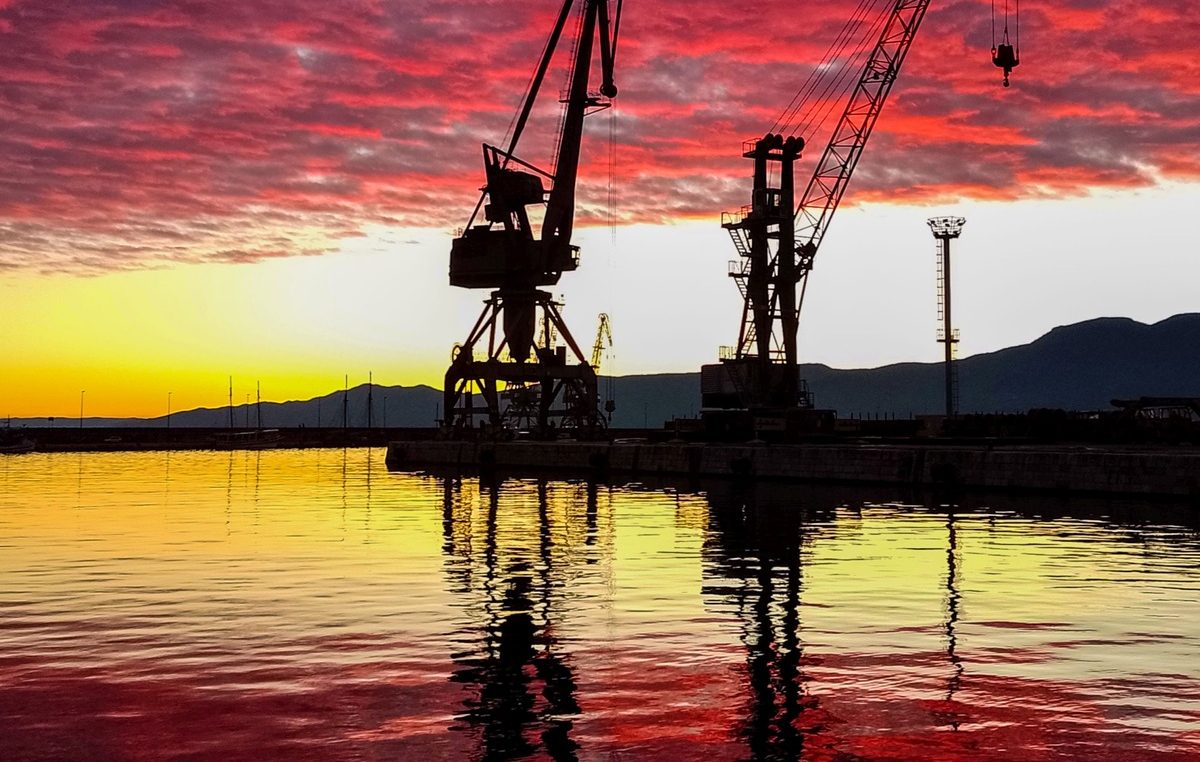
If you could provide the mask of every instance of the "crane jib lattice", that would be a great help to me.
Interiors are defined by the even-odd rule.
[[[801,278],[805,277],[844,193],[907,54],[931,0],[897,0],[880,36],[863,69],[858,82],[799,202],[795,217],[797,262]]]

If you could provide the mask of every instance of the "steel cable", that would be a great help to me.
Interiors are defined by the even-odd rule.
[[[816,88],[828,70],[828,64],[841,55],[849,41],[850,34],[874,0],[860,0],[854,12],[843,24],[838,33],[814,68],[809,74],[782,114],[772,127],[772,132],[787,130],[794,118],[806,104],[809,97]]]
[[[820,116],[814,127],[810,118],[801,136],[808,140],[820,132],[826,122],[850,91],[856,87],[861,78],[861,71],[865,61],[877,45],[876,39],[881,34],[890,14],[885,13],[877,18],[870,28],[865,38],[869,44],[860,47],[853,58],[843,70],[842,82],[835,96],[827,99],[819,112]]]
[[[794,127],[800,114],[813,98],[818,89],[823,93],[829,92],[829,76],[836,78],[840,75],[840,68],[833,67],[834,62],[844,58],[848,49],[860,50],[866,41],[861,34],[865,21],[871,13],[879,13],[878,5],[886,4],[889,0],[861,0],[853,13],[844,23],[824,54],[773,126],[771,132],[794,133]],[[877,26],[877,21],[865,28]],[[855,58],[859,53],[853,53],[850,58]],[[839,72],[831,75],[832,70]]]

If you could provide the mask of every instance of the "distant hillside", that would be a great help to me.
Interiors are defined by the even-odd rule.
[[[442,400],[441,392],[425,385],[413,387],[369,385],[363,384],[345,392],[339,391],[308,400],[279,403],[262,403],[262,423],[263,427],[343,426],[343,409],[348,427],[366,427],[369,421],[376,426],[417,427],[433,426]],[[172,415],[172,426],[224,426],[228,424],[229,411],[227,407],[213,409],[200,409]],[[256,407],[252,404],[234,407],[234,425],[241,428],[248,421],[251,426],[256,425]],[[166,419],[156,419],[151,425],[163,425]],[[372,410],[368,416],[368,399]]]
[[[1106,409],[1115,397],[1200,395],[1200,313],[1178,315],[1149,326],[1126,318],[1103,318],[1056,328],[1029,344],[965,358],[958,363],[961,412],[1023,411],[1034,408]],[[820,365],[805,366],[802,372],[817,395],[817,405],[836,409],[843,414],[872,412],[935,413],[943,409],[943,364],[906,363],[865,370],[837,370]]]
[[[616,405],[611,426],[618,428],[660,427],[666,421],[676,417],[693,417],[699,413],[701,398],[700,373],[688,373],[645,375],[616,377],[613,381],[613,395]],[[602,379],[600,386],[601,394],[605,393],[607,379]]]
[[[1145,396],[1200,396],[1200,312],[1178,315],[1149,326],[1127,318],[1102,318],[1057,328],[1029,344],[965,358],[959,364],[961,412],[1020,412],[1035,408],[1091,410],[1108,409],[1112,399]],[[903,363],[871,369],[840,370],[817,364],[802,364],[801,376],[808,380],[819,407],[836,409],[840,415],[888,413],[900,416],[941,412],[944,405],[944,371],[941,363]],[[617,378],[615,426],[641,426],[645,411],[650,422],[692,414],[700,397],[699,373]]]
[[[371,422],[377,426],[406,427],[432,427],[438,415],[443,393],[428,386],[407,387],[375,385],[369,390],[366,384],[305,401],[263,402],[261,406],[262,426],[269,428],[316,426],[339,427],[343,425],[343,407],[346,412],[346,424],[351,427],[365,427],[368,422],[368,396],[371,398]],[[171,427],[226,427],[229,422],[229,407],[220,407],[180,411],[171,415]],[[85,418],[86,427],[118,426],[151,427],[166,426],[166,416],[149,419],[110,418]],[[236,428],[257,426],[257,408],[253,403],[236,405],[233,409],[233,421]],[[13,425],[46,426],[45,419],[13,419]],[[59,418],[55,425],[74,425],[77,419]]]
[[[1188,313],[1148,325],[1125,318],[1103,318],[1056,328],[1032,343],[963,359],[959,364],[961,412],[1021,412],[1032,408],[1107,409],[1112,398],[1148,396],[1200,396],[1200,313]],[[941,412],[943,405],[943,369],[941,363],[903,363],[871,369],[841,370],[818,364],[803,364],[801,375],[808,380],[819,407],[836,409],[841,415],[888,413],[900,416]],[[695,416],[700,404],[699,372],[616,377],[612,380],[617,407],[612,425],[619,428],[656,427],[674,417]],[[367,385],[309,400],[262,404],[263,427],[342,426],[344,399],[348,426],[367,425]],[[387,387],[373,386],[373,421],[377,426],[431,427],[440,414],[442,392],[427,386]],[[229,410],[225,407],[173,413],[170,425],[182,427],[220,427],[228,424]],[[84,419],[87,426],[163,426],[165,418],[151,419]],[[254,405],[234,407],[234,426],[257,425]],[[45,426],[45,419],[13,419],[14,425]],[[72,419],[59,419],[58,425],[71,425]],[[609,379],[602,379],[602,394]]]

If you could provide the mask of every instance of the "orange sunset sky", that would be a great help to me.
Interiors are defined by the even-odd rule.
[[[439,384],[453,343],[465,338],[484,294],[450,289],[445,278],[450,237],[467,220],[482,182],[479,143],[503,138],[558,8],[557,2],[379,0],[201,3],[179,0],[0,0],[0,416],[75,415],[84,389],[90,415],[162,415],[170,391],[174,409],[223,404],[230,374],[238,401],[261,380],[265,399],[310,397],[350,383]],[[1022,7],[1022,63],[1006,91],[990,62],[991,0],[934,1],[817,261],[800,335],[804,360],[847,367],[936,358],[933,242],[923,220],[936,213],[964,214],[969,222],[956,250],[956,313],[966,355],[1028,341],[1057,325],[1110,314],[1151,321],[1195,309],[1200,267],[1190,221],[1200,204],[1200,62],[1192,50],[1200,22],[1192,0],[1032,2]],[[627,1],[617,63],[618,107],[588,124],[580,182],[582,268],[564,278],[565,315],[582,343],[590,344],[598,311],[612,314],[616,359],[603,372],[693,371],[735,339],[741,303],[724,264],[736,255],[718,224],[720,212],[748,202],[748,168],[739,144],[769,129],[859,2],[855,0],[660,3]],[[555,72],[524,143],[527,158],[549,165],[562,70]],[[816,134],[798,171],[805,180],[825,138]],[[769,34],[747,20],[770,19]]]

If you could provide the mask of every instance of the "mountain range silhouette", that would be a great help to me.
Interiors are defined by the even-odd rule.
[[[1150,325],[1126,318],[1099,318],[1054,329],[1031,343],[960,359],[959,363],[961,413],[1022,412],[1032,409],[1107,410],[1112,399],[1145,396],[1200,396],[1200,313],[1186,313]],[[837,369],[821,364],[802,364],[800,375],[808,380],[819,408],[837,409],[839,416],[937,414],[943,407],[943,366],[937,362],[896,364],[870,369]],[[700,404],[699,372],[623,376],[612,380],[617,408],[611,425],[617,428],[658,427],[672,418],[697,415]],[[308,400],[262,403],[263,427],[343,426],[343,404],[349,427],[367,426],[368,385],[363,385]],[[371,422],[376,426],[431,427],[440,413],[442,392],[429,386],[373,386]],[[171,417],[172,427],[227,427],[230,413],[225,406],[176,412]],[[163,426],[164,417],[149,419],[85,418],[86,426]],[[258,425],[254,404],[234,406],[234,428]],[[13,419],[14,425],[43,426],[45,419]],[[601,379],[602,392],[608,379]]]

